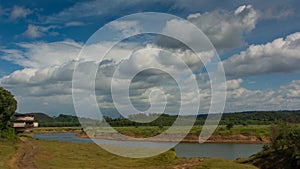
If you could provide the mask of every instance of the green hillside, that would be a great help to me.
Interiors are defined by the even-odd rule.
[[[47,115],[48,114],[40,113],[31,113],[29,114],[33,114],[35,118],[35,120],[39,121],[40,122],[53,122],[56,120],[54,118]]]
[[[221,120],[219,124],[222,125],[232,124],[235,125],[267,125],[272,124],[276,121],[279,120],[287,122],[296,123],[300,123],[300,110],[295,111],[258,111],[230,113],[223,113]],[[46,114],[42,113],[29,113],[35,115],[35,119],[39,122],[40,126],[45,127],[57,127],[80,126],[79,120],[76,116],[60,114],[59,116],[55,117],[51,117]],[[138,123],[122,117],[113,119],[109,117],[105,117],[105,119],[110,125],[118,127],[119,126],[171,126],[176,119],[178,117],[174,115],[162,114],[159,118],[149,123]],[[197,121],[196,119],[195,125],[203,125],[206,119],[207,114],[202,114],[197,116]],[[85,123],[97,124],[101,121],[87,118],[80,118],[80,121],[85,121]],[[188,119],[192,116],[184,116]]]

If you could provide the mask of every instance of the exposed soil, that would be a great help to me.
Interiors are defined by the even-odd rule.
[[[230,135],[226,136],[218,135],[212,135],[209,139],[204,142],[209,143],[232,143],[251,144],[265,144],[269,143],[269,141],[267,137],[258,138],[254,136],[246,136],[239,134],[237,135]],[[118,138],[118,136],[112,133],[90,133],[86,134],[85,132],[80,132],[80,133],[76,135],[76,136],[84,138],[88,138],[90,136],[93,138],[105,139],[118,140],[137,140],[142,141],[142,138],[139,138],[132,136],[125,138]],[[180,139],[177,134],[173,135],[171,134],[167,134],[169,135],[162,135],[161,137],[152,139],[147,139],[147,141],[164,141],[168,142],[173,141],[179,141]],[[189,134],[180,142],[194,143],[198,143],[199,139],[198,135],[195,135]]]
[[[23,142],[20,145],[19,149],[15,156],[10,160],[9,164],[10,168],[17,169],[37,169],[36,165],[33,162],[34,155],[36,151],[36,147],[35,146],[31,140],[27,138],[22,137],[19,139]]]
[[[200,165],[198,164],[204,161],[204,159],[198,158],[189,158],[191,159],[187,159],[183,161],[178,162],[178,163],[173,166],[172,165],[172,169],[192,169],[196,167],[194,166]]]
[[[34,134],[45,134],[60,133],[75,132],[80,132],[83,130],[79,129],[75,129],[69,128],[71,129],[57,129],[59,130],[55,129],[43,129],[36,131],[34,131]]]
[[[265,144],[269,143],[269,141],[267,137],[259,137],[259,138],[255,136],[246,136],[241,134],[237,134],[235,135],[225,135],[227,136],[219,135],[213,135],[206,141],[204,142],[209,143],[233,143],[250,144]],[[183,140],[182,142],[198,142],[199,137],[196,135],[187,135]]]

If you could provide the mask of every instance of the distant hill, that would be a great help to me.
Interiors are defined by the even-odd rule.
[[[48,115],[44,113],[28,113],[26,114],[31,114],[35,116],[35,120],[36,120],[39,122],[39,126],[42,127],[72,127],[81,126],[77,116],[60,114],[59,116],[55,117],[51,117]],[[83,120],[85,124],[89,124],[94,125],[99,123],[101,121],[87,118],[79,118],[82,122]]]
[[[51,117],[48,115],[44,113],[28,113],[26,114],[31,114],[35,116],[35,121],[36,119],[39,123],[39,126],[44,127],[63,127],[80,126],[80,124],[77,117],[75,116],[70,115],[66,115],[60,114],[59,116],[55,117]]]
[[[249,111],[245,112],[227,113],[223,113],[222,118],[220,123],[226,124],[230,123],[237,124],[270,124],[278,120],[295,123],[300,123],[300,112],[299,110],[291,111],[285,110],[281,110],[283,111]],[[198,116],[198,119],[202,119],[203,120],[205,116]]]
[[[286,111],[249,111],[245,112],[227,113],[223,113],[221,119],[219,123],[221,125],[226,125],[230,124],[235,125],[265,125],[272,124],[278,120],[293,123],[300,123],[300,110],[294,111],[290,111],[284,110]],[[164,114],[155,120],[149,123],[139,123],[125,119],[121,117],[116,119],[113,119],[109,117],[105,117],[105,120],[112,126],[148,126],[146,125],[153,126],[171,126],[178,116],[174,115]],[[197,116],[197,120],[195,121],[194,125],[203,125],[207,117],[207,114],[201,114]],[[183,118],[191,119],[195,116],[183,116]],[[213,120],[213,114],[211,118]]]
[[[228,124],[230,123],[238,125],[254,125],[267,124],[271,124],[275,122],[277,120],[289,122],[294,123],[300,123],[300,110],[295,110],[291,111],[287,110],[284,110],[280,111],[247,111],[241,112],[227,113],[223,113],[220,121],[219,124]],[[205,121],[207,117],[207,114],[201,114],[197,116],[197,119],[196,124],[204,124]]]
[[[253,111],[230,113],[223,113],[221,120],[218,124],[222,125],[232,124],[237,125],[252,125],[271,124],[278,120],[295,123],[300,123],[300,109],[295,111]],[[56,117],[51,117],[46,114],[42,113],[28,113],[35,115],[35,119],[39,121],[39,125],[43,127],[53,127],[76,126],[81,126],[77,116],[67,115],[61,114]],[[142,125],[157,126],[171,126],[174,122],[178,116],[173,115],[163,114],[159,118],[149,123],[142,123],[142,124],[134,122],[124,118],[118,118],[114,119],[109,117],[105,117],[106,121],[113,126],[138,126]],[[208,114],[199,114],[196,119],[195,125],[204,125],[207,115]],[[101,121],[87,118],[80,118],[80,121],[84,121],[85,124],[99,125]],[[186,118],[192,118],[192,116],[183,116]]]
[[[48,115],[44,113],[25,113],[27,114],[31,114],[35,116],[35,120],[36,120],[40,122],[78,122],[78,120],[77,116],[68,115],[60,114],[59,116],[55,117],[51,117]]]
[[[56,120],[54,118],[47,115],[48,114],[40,113],[29,113],[32,114],[35,116],[35,120],[36,120],[40,122],[53,122]]]

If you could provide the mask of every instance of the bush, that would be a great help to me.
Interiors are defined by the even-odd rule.
[[[15,132],[13,128],[7,128],[9,129],[5,129],[1,130],[1,137],[4,138],[11,139],[15,139],[16,137],[16,136]]]
[[[250,161],[255,165],[262,169],[277,168],[291,169],[300,168],[300,128],[295,125],[291,125],[287,123],[281,122],[277,122],[277,124],[273,125],[270,132],[270,138],[271,144],[263,147],[263,151],[256,154]]]
[[[232,123],[230,123],[226,125],[226,129],[229,130],[231,130],[233,128],[234,124]]]

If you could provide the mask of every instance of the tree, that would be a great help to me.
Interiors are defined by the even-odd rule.
[[[232,123],[228,123],[226,126],[227,131],[228,130],[231,130],[233,128],[234,124]]]
[[[250,157],[249,161],[244,162],[249,162],[262,169],[278,168],[287,169],[293,169],[300,168],[300,128],[296,125],[289,124],[285,122],[278,121],[276,124],[271,127],[270,138],[271,143],[264,146],[262,151]]]
[[[8,129],[8,125],[12,116],[13,116],[17,108],[17,101],[15,100],[13,95],[7,90],[1,87],[0,88],[0,131],[6,129]]]

